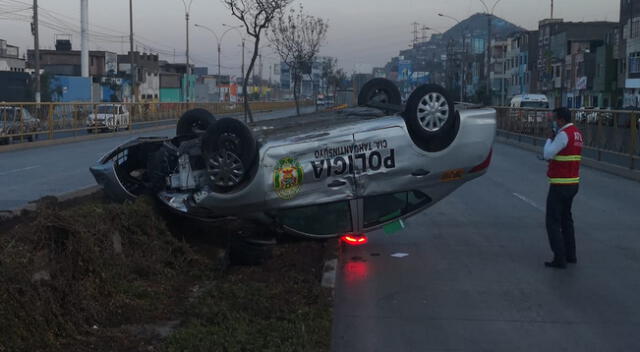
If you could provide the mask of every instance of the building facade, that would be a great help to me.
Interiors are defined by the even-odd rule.
[[[24,59],[20,57],[20,52],[19,47],[7,44],[6,40],[0,39],[0,71],[19,72],[25,72],[26,64]]]

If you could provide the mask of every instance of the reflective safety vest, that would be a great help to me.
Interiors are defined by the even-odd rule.
[[[550,161],[547,175],[551,184],[564,185],[570,185],[579,184],[580,179],[579,170],[582,157],[583,139],[583,135],[573,124],[560,131],[566,133],[568,140],[567,146],[563,149]]]

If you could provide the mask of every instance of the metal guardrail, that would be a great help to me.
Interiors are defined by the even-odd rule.
[[[585,156],[598,160],[621,165],[633,170],[640,169],[640,111],[614,110],[606,110],[598,109],[590,110],[581,109],[572,111],[572,122],[583,132]],[[525,143],[530,142],[534,145],[543,145],[550,126],[550,118],[552,111],[548,109],[531,109],[496,107],[498,133],[508,138],[513,138]]]
[[[196,108],[203,108],[216,115],[242,113],[244,108],[242,103],[38,103],[0,103],[0,145],[18,142],[26,142],[41,139],[49,139],[70,137],[90,133],[114,132],[158,124],[164,122],[176,121],[184,112]],[[253,111],[277,110],[295,108],[295,104],[292,100],[282,102],[250,102]],[[302,105],[310,105],[312,102],[303,102]]]

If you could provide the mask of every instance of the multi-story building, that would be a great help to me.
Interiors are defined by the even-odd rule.
[[[508,91],[509,73],[506,69],[507,56],[509,44],[509,40],[492,40],[491,45],[491,56],[489,64],[489,78],[491,81],[491,93],[490,100],[492,105],[502,106],[507,105],[508,97]]]
[[[616,45],[618,36],[618,30],[614,29],[607,37],[604,44],[596,49],[595,54],[595,74],[593,80],[593,99],[594,107],[607,108],[622,108],[622,95],[618,93],[623,90],[618,88],[618,74],[617,76],[618,61],[615,56]]]
[[[572,107],[580,107],[593,104],[593,80],[595,76],[595,53],[598,47],[604,45],[607,37],[619,24],[612,22],[565,22],[561,19],[548,19],[539,22],[538,55],[537,67],[538,71],[537,78],[540,92],[547,95],[552,106],[566,105]]]
[[[20,52],[19,47],[7,44],[6,40],[0,39],[0,71],[19,72],[24,72],[26,66],[24,58],[20,58]]]
[[[136,71],[136,101],[158,101],[160,98],[160,69],[159,56],[156,54],[151,54],[134,52],[134,59]],[[125,55],[118,55],[118,72],[130,79],[131,72],[130,53]]]
[[[632,106],[636,107],[640,106],[640,0],[621,0],[620,4],[619,42],[616,50],[619,60],[619,87],[624,89],[623,102],[623,106]]]
[[[81,51],[76,50],[72,50],[71,43],[69,40],[57,40],[55,50],[40,50],[40,66],[45,72],[56,75],[69,76],[81,76]],[[118,68],[118,56],[116,53],[107,51],[89,51],[89,76],[99,76],[116,75]],[[27,57],[30,67],[33,67],[34,59],[34,50],[30,49],[27,53]]]
[[[538,31],[521,31],[514,34],[507,39],[507,57],[505,63],[505,69],[507,73],[508,86],[507,93],[507,102],[515,95],[537,93],[536,78],[537,67],[538,43]]]

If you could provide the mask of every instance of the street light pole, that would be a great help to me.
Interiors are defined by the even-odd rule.
[[[34,38],[34,53],[35,75],[35,102],[40,104],[41,100],[41,89],[40,66],[39,38],[39,30],[38,7],[38,0],[33,0],[33,18],[32,31]]]
[[[135,63],[134,47],[133,24],[133,6],[132,4],[133,0],[129,0],[130,27],[130,56],[129,54],[130,64],[131,86],[130,99],[132,103],[136,103],[136,81],[137,79]]]
[[[486,55],[487,55],[486,63],[485,67],[486,67],[487,93],[489,96],[490,104],[494,103],[493,102],[493,98],[492,85],[490,76],[491,72],[492,48],[491,44],[492,36],[492,18],[496,7],[500,2],[502,0],[496,0],[496,1],[490,10],[484,0],[479,0],[482,4],[486,11],[485,13],[488,19],[488,30]],[[504,84],[504,82],[501,83]]]
[[[223,32],[221,36],[218,36],[216,32],[212,29],[206,26],[198,24],[195,24],[194,26],[205,30],[211,33],[216,39],[217,46],[218,64],[217,62],[218,70],[218,81],[221,81],[221,45],[224,38],[227,33],[234,30],[238,31],[242,37],[242,33],[239,32],[238,27],[232,26],[228,26],[224,24],[222,25],[226,27],[230,27],[225,31]],[[218,89],[218,100],[222,102],[220,83],[217,83]]]
[[[191,74],[189,46],[189,30],[190,10],[193,0],[188,0],[188,5],[186,0],[182,0],[185,8],[186,30],[186,74],[185,85],[186,89],[185,94],[185,101],[188,102],[190,101],[190,82]]]

